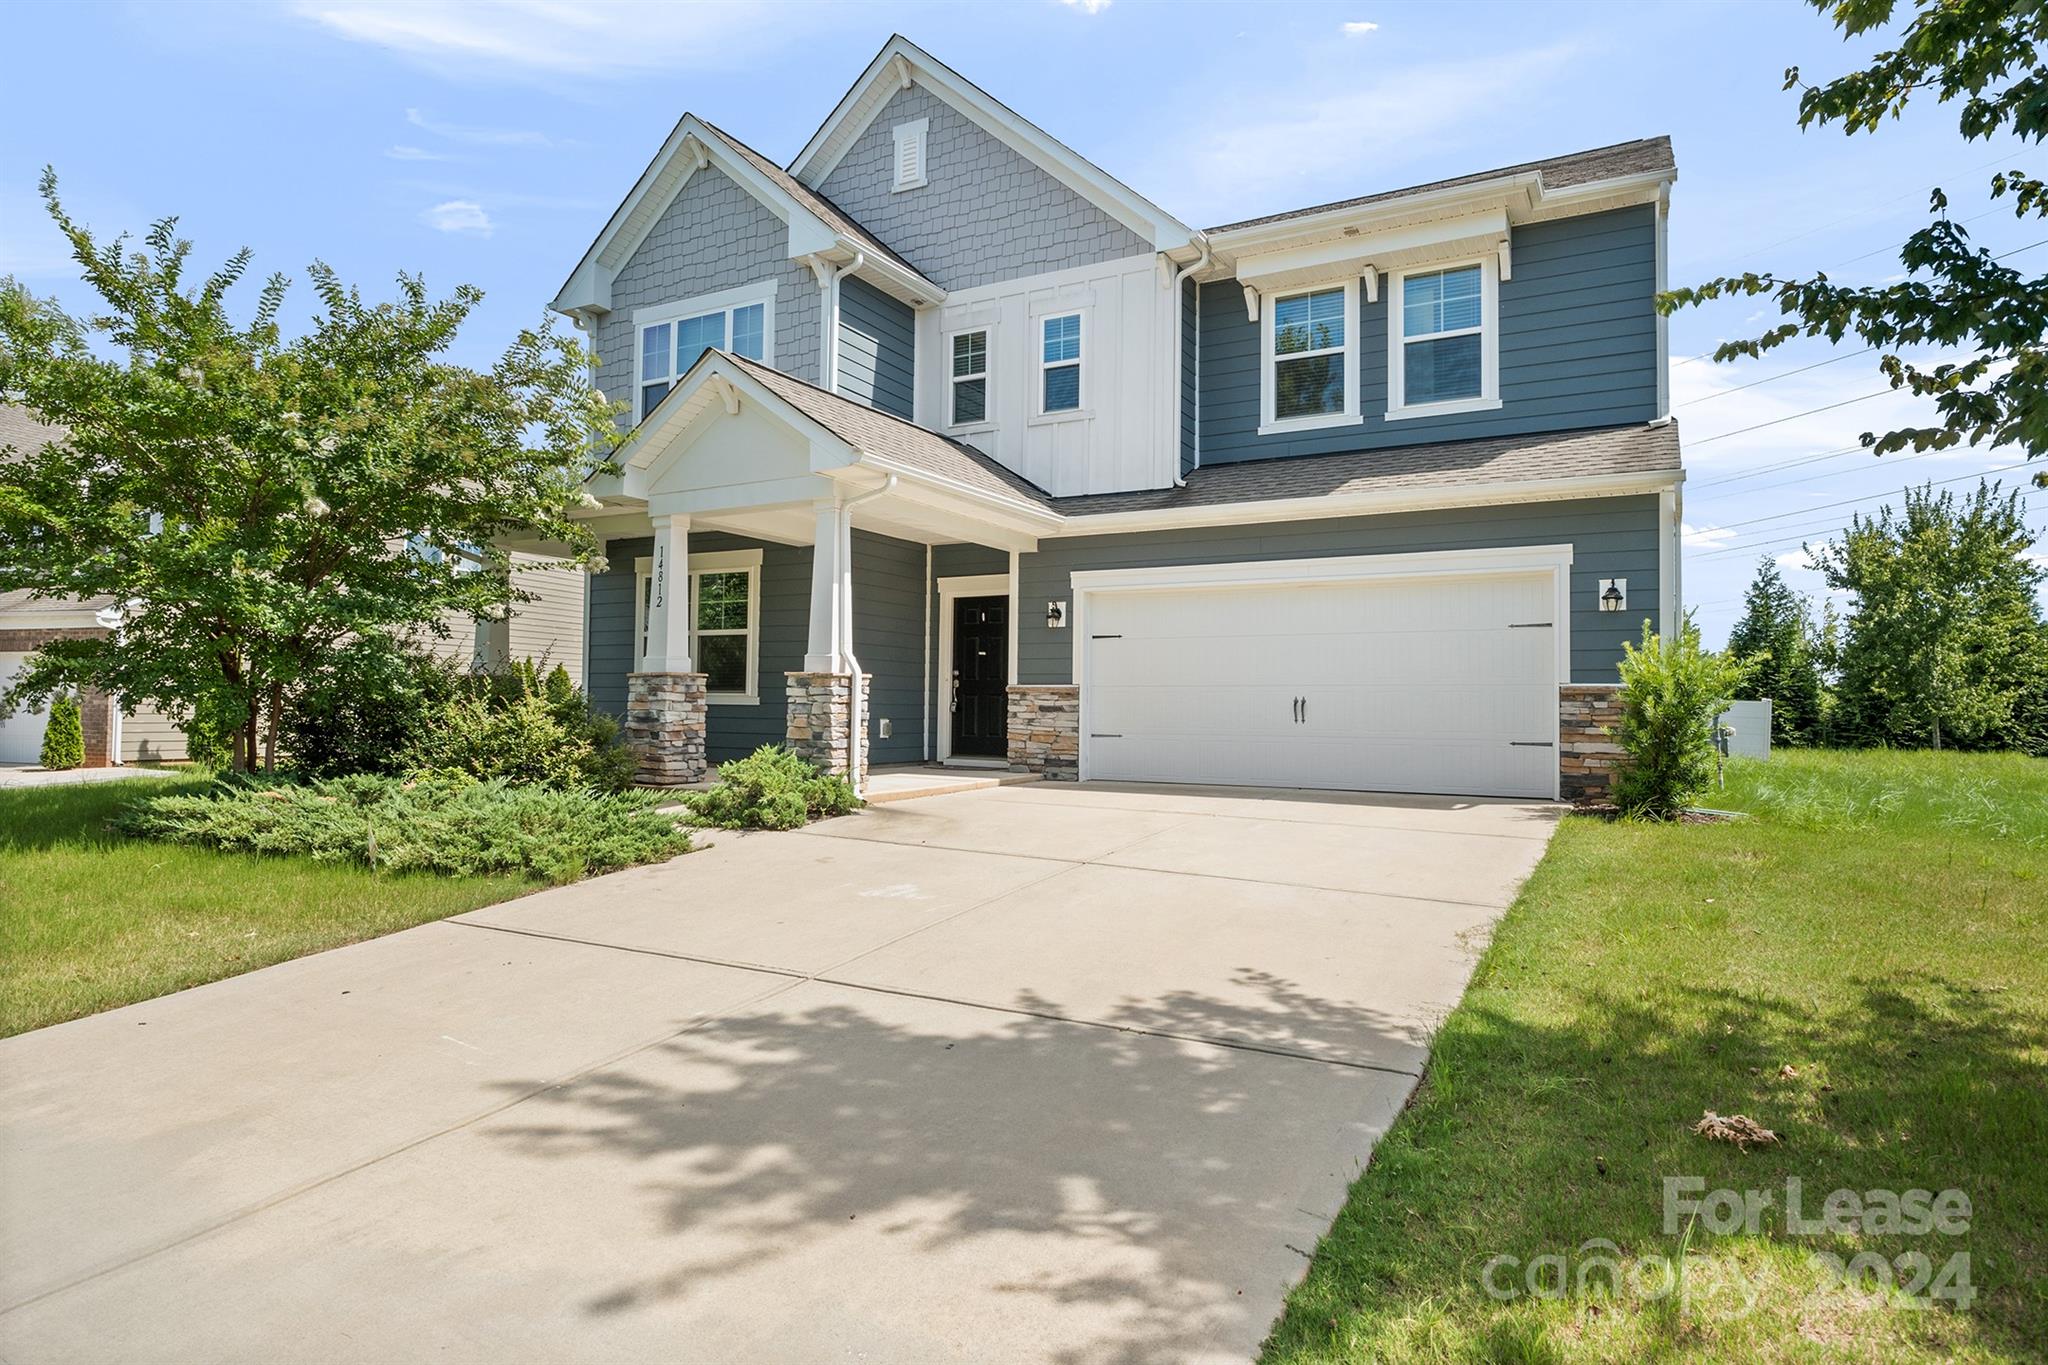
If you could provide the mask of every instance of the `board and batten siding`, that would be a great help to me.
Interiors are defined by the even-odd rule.
[[[1191,277],[1181,285],[1179,429],[1179,466],[1183,477],[1198,465],[1200,345],[1200,290]]]
[[[922,367],[917,407],[920,424],[968,443],[1055,496],[1164,487],[1172,483],[1179,458],[1179,432],[1173,361],[1178,311],[1172,291],[1161,287],[1155,258],[1150,254],[953,292],[942,305],[918,313],[918,346],[939,361]],[[1081,318],[1081,409],[1072,413],[1039,414],[1043,321],[1067,313]],[[970,328],[989,331],[988,422],[950,429],[950,335]]]
[[[628,405],[619,422],[628,429],[639,420],[635,383],[638,335],[632,316],[636,309],[674,303],[771,279],[775,281],[773,367],[813,384],[822,381],[819,289],[809,269],[788,258],[788,229],[781,219],[712,163],[695,171],[619,271],[612,287],[612,311],[599,322],[594,347],[599,359],[597,383],[609,398]]]
[[[909,421],[914,415],[915,337],[915,310],[857,278],[849,276],[839,282],[840,296],[837,365],[841,395]]]
[[[915,762],[920,749],[921,604],[925,547],[857,530],[854,548],[854,650],[871,679],[870,736],[879,717],[890,717],[895,733],[890,741],[873,740],[871,763]],[[812,550],[715,532],[693,532],[688,540],[691,555],[757,548],[762,551],[758,706],[712,702],[708,709],[707,754],[713,764],[743,757],[764,744],[783,744],[787,735],[787,673],[802,670],[808,635]],[[635,560],[653,555],[652,537],[607,541],[608,571],[591,578],[589,600],[590,678],[588,693],[593,706],[613,716],[624,716],[627,675],[633,667]]]
[[[895,92],[820,184],[813,187],[943,289],[958,290],[1151,252],[1153,245],[921,85]],[[895,126],[926,119],[925,184],[910,190],[894,191]]]
[[[1047,601],[1072,601],[1070,574],[1083,571],[1560,544],[1574,546],[1570,591],[1572,682],[1616,682],[1622,642],[1638,640],[1644,619],[1658,623],[1658,497],[1644,496],[1434,510],[1408,513],[1042,540],[1038,552],[1021,557],[1018,644],[1019,683],[1071,684],[1075,632],[1046,628],[1043,609]],[[1618,613],[1600,613],[1596,600],[1600,578],[1626,578],[1629,609]]]
[[[1389,281],[1383,276],[1380,302],[1368,302],[1358,290],[1361,423],[1298,433],[1261,436],[1261,325],[1249,319],[1241,285],[1233,279],[1205,285],[1200,296],[1200,465],[1641,422],[1657,417],[1657,352],[1655,312],[1655,208],[1641,206],[1523,226],[1512,229],[1512,278],[1499,283],[1499,388],[1502,405],[1496,410],[1386,421]]]

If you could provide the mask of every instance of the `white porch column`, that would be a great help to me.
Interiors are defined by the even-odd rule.
[[[816,674],[843,673],[846,627],[844,613],[851,594],[850,556],[846,555],[847,539],[842,529],[843,513],[838,498],[814,502],[815,521],[814,550],[808,638],[803,671]]]
[[[680,514],[653,519],[655,532],[648,611],[648,645],[645,672],[688,673],[694,671],[690,656],[688,550],[689,516]]]

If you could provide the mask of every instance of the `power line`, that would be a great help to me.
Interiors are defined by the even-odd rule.
[[[1810,371],[1845,360],[1874,352],[1878,347],[1872,346],[1860,351],[1842,354],[1795,369],[1783,372],[1675,405],[1677,409],[1683,408]]]
[[[1823,472],[1788,480],[1779,481],[1743,491],[1744,495],[1798,484],[1820,479],[1843,477],[1861,471],[1850,469]],[[1886,466],[1926,458],[1941,452],[1931,450],[1893,457],[1886,461]]]
[[[1847,406],[1899,391],[1888,388],[1860,396],[1719,434],[1690,443],[1695,449],[1699,446]]]
[[[1785,469],[1792,468],[1865,451],[1866,447],[1858,444],[1832,451],[1799,457],[1756,467],[1750,470],[1716,479],[1688,485],[1693,489],[1702,489],[1740,481]]]
[[[1740,522],[1728,523],[1715,529],[1731,529],[1810,514],[1815,512],[1850,506],[1873,498],[1890,496],[1893,490],[1888,489],[1881,493],[1870,494],[1827,504],[1759,517]],[[2024,466],[2028,461],[2022,460],[2010,464],[1934,482],[1923,486],[1940,487],[2005,472]]]
[[[1830,518],[1802,528],[1780,528],[1760,533],[1764,539],[1723,546],[1692,556],[1693,563],[1739,555],[1768,553],[1796,544],[1816,535],[1831,534],[1844,530],[1838,518]],[[2023,500],[2042,489],[2030,486],[2016,490]],[[1887,493],[1869,495],[1874,498],[1891,496]],[[1964,478],[1981,477],[1973,474]]]

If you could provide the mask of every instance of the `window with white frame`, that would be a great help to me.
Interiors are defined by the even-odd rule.
[[[1262,431],[1287,431],[1331,426],[1359,421],[1358,347],[1355,340],[1357,281],[1345,280],[1290,292],[1275,292],[1266,298],[1262,334]]]
[[[706,675],[707,700],[716,703],[755,704],[758,700],[760,550],[692,554],[689,560],[689,655],[694,669]],[[635,621],[636,670],[643,669],[649,654],[652,589],[652,559],[643,557],[636,561]]]
[[[1388,417],[1497,407],[1498,330],[1495,276],[1491,262],[1481,261],[1398,273],[1391,278],[1389,396]]]
[[[926,164],[927,119],[920,119],[896,126],[892,129],[894,153],[892,193],[923,187],[927,183]]]
[[[772,364],[773,281],[676,304],[636,310],[634,318],[639,333],[637,417],[643,420],[707,349],[724,349],[748,358]]]
[[[989,332],[985,329],[958,332],[951,337],[951,365],[949,411],[949,424],[957,426],[979,424],[988,420]]]
[[[1040,371],[1040,412],[1046,414],[1080,410],[1082,403],[1082,319],[1079,312],[1046,317],[1042,321],[1042,345]]]

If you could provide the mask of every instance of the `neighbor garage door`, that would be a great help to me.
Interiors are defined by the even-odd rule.
[[[1558,698],[1557,570],[1532,571],[1256,585],[1093,590],[1086,597],[1082,721],[1089,778],[1548,798],[1556,791]]]
[[[39,762],[45,718],[42,712],[22,709],[0,723],[0,763],[15,764],[34,764]],[[0,696],[11,687],[16,675],[25,665],[29,656],[23,653],[0,653]]]

